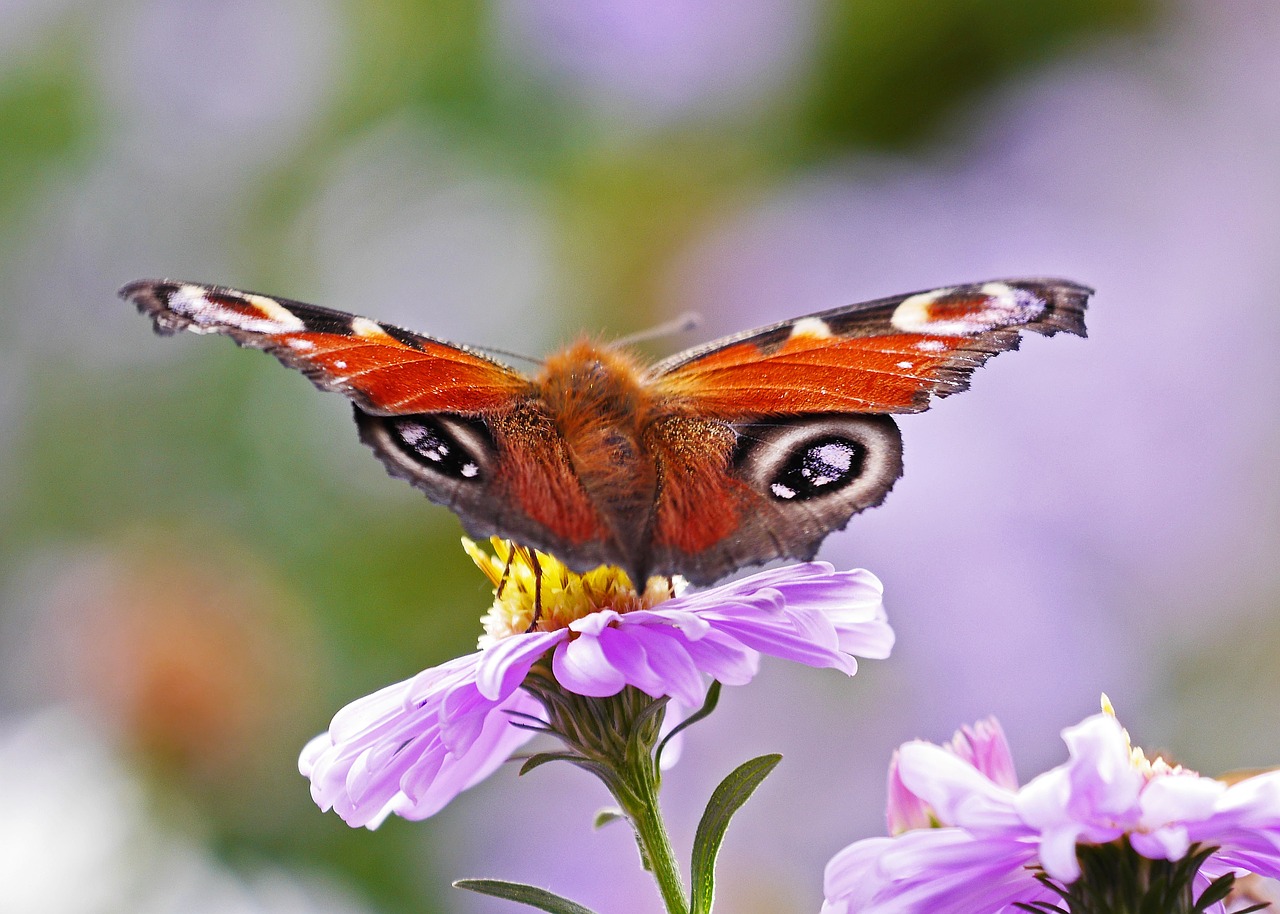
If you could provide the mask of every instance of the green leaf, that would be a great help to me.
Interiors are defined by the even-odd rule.
[[[582,760],[581,756],[575,753],[555,752],[544,752],[535,754],[527,758],[520,767],[518,775],[522,776],[540,766],[553,761],[561,761],[578,762]]]
[[[525,884],[491,879],[464,879],[453,882],[455,887],[520,903],[554,914],[596,914],[591,909],[544,889]]]
[[[716,788],[700,821],[695,835],[692,859],[692,895],[691,914],[706,914],[710,912],[714,894],[714,871],[715,861],[731,817],[746,801],[782,758],[780,754],[768,754],[749,760],[730,773]]]
[[[1232,890],[1235,880],[1235,873],[1227,873],[1210,883],[1195,903],[1194,911],[1198,913],[1206,911],[1215,904],[1226,899]]]
[[[674,727],[660,743],[655,750],[654,765],[660,768],[661,756],[664,748],[671,739],[686,728],[710,715],[716,708],[722,687],[719,681],[713,680],[709,688],[703,704],[698,710]]]

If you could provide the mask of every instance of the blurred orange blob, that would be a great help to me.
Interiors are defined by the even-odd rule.
[[[46,671],[59,698],[83,710],[123,746],[166,772],[212,781],[238,780],[265,755],[289,771],[299,735],[289,723],[307,717],[301,713],[315,641],[307,631],[294,599],[266,581],[265,573],[233,548],[212,545],[204,538],[177,540],[202,544],[189,558],[175,554],[173,537],[162,542],[146,539],[74,562],[57,583],[40,625],[39,641],[54,654]]]

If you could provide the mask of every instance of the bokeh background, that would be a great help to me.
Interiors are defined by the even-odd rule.
[[[316,810],[294,765],[299,748],[346,701],[473,647],[488,592],[457,546],[458,521],[385,473],[357,441],[345,402],[223,339],[159,338],[114,292],[134,277],[168,276],[235,285],[371,315],[436,335],[538,355],[584,330],[616,337],[693,308],[705,317],[695,334],[646,344],[654,355],[770,320],[955,281],[1053,273],[1097,286],[1088,339],[1034,339],[980,371],[971,392],[904,421],[907,472],[886,504],[828,540],[823,557],[880,574],[900,643],[891,661],[865,664],[856,679],[773,662],[693,732],[664,792],[679,846],[686,848],[708,792],[740,760],[775,749],[787,757],[730,831],[721,866],[724,911],[816,911],[823,862],[847,841],[883,832],[884,769],[893,746],[994,713],[1005,723],[1025,777],[1064,758],[1058,730],[1092,712],[1107,689],[1136,740],[1207,772],[1280,762],[1280,462],[1280,7],[1269,0],[911,0],[433,0],[0,0],[0,913],[389,914],[515,910],[449,888],[451,878],[492,875],[544,884],[609,914],[657,909],[624,827],[589,827],[606,795],[587,775],[550,765],[518,781],[511,765],[430,820],[355,831]]]

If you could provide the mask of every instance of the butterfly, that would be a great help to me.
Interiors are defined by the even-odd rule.
[[[577,572],[605,564],[622,567],[637,584],[654,574],[681,575],[695,583],[708,584],[740,568],[783,558],[808,560],[830,532],[843,528],[853,514],[881,503],[902,472],[902,439],[891,414],[924,411],[933,399],[966,390],[972,372],[998,351],[1017,348],[1020,332],[1085,334],[1084,311],[1092,289],[1058,279],[1025,279],[958,285],[846,306],[732,335],[646,366],[622,348],[582,339],[553,354],[531,377],[478,350],[340,311],[218,286],[147,279],[126,285],[119,294],[152,318],[157,333],[217,333],[270,353],[326,390],[339,391],[352,401],[359,434],[395,477],[402,477],[456,513],[474,538],[497,535],[554,555]]]

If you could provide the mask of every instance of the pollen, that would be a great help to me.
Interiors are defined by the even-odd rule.
[[[536,631],[555,631],[594,612],[612,610],[621,614],[652,607],[677,595],[684,587],[683,578],[651,577],[642,592],[637,592],[626,572],[614,566],[603,565],[585,573],[574,572],[551,555],[529,549],[498,537],[490,538],[492,555],[475,542],[463,537],[463,548],[494,586],[494,603],[481,620],[484,630],[478,645],[483,649],[509,636],[528,632],[537,613]]]

